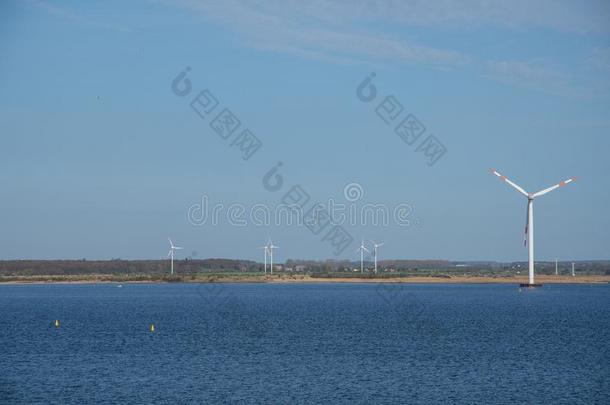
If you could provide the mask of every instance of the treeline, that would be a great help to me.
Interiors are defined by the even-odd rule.
[[[22,260],[18,261],[0,261],[0,275],[64,275],[87,274],[159,274],[169,272],[170,265],[168,260],[112,260],[100,261],[78,260]],[[262,271],[263,267],[256,262],[244,260],[218,259],[192,260],[174,260],[175,271],[184,274],[190,274],[214,271],[249,272]]]
[[[382,260],[378,261],[378,268],[401,270],[428,269],[447,269],[455,266],[452,262],[445,260]],[[307,260],[302,260],[288,259],[284,265],[288,268],[305,267],[311,269],[326,269],[330,271],[339,271],[354,268],[360,268],[360,261],[336,260],[317,261]],[[372,266],[373,261],[367,260],[363,263],[368,267]]]
[[[115,259],[111,260],[34,260],[0,261],[0,276],[65,275],[90,274],[163,274],[169,272],[169,260],[128,260]],[[264,272],[263,264],[247,260],[238,260],[213,258],[199,260],[187,259],[175,260],[175,272],[182,274],[193,274],[209,272]],[[274,271],[281,272],[319,274],[324,273],[351,272],[360,267],[360,262],[334,260],[318,261],[289,259],[284,263],[274,265]],[[385,260],[378,263],[379,270],[392,272],[450,270],[455,268],[451,262],[440,260]],[[364,266],[370,270],[374,264],[367,261]]]
[[[117,275],[153,275],[169,273],[170,264],[168,260],[114,260],[32,260],[0,261],[0,276],[74,275],[98,274]],[[412,275],[455,274],[485,275],[496,274],[504,275],[527,273],[527,262],[500,263],[496,262],[452,262],[444,260],[384,260],[378,262],[379,273]],[[239,260],[216,258],[197,260],[189,259],[175,260],[175,273],[184,275],[225,272],[251,273],[264,271],[263,264],[248,260]],[[360,261],[327,260],[323,261],[301,260],[288,259],[284,264],[274,264],[274,272],[281,272],[301,274],[312,274],[359,273]],[[575,263],[575,273],[585,275],[610,275],[610,261],[581,261]],[[555,274],[555,262],[536,262],[536,274]],[[571,274],[571,262],[558,262],[558,274]],[[370,273],[374,264],[368,260],[365,264],[365,272]]]

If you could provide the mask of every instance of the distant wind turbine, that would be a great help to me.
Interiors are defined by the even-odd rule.
[[[527,192],[521,187],[510,180],[505,176],[502,175],[494,169],[490,169],[491,172],[505,182],[522,194],[528,199],[524,240],[524,244],[529,243],[529,250],[528,254],[529,258],[529,280],[528,284],[522,286],[531,287],[539,286],[534,283],[534,230],[533,207],[533,202],[534,198],[541,196],[560,187],[564,186],[569,183],[575,181],[575,178],[570,178],[555,185],[535,193],[531,194]]]
[[[257,248],[259,249],[263,249],[264,251],[264,273],[266,276],[267,272],[267,255],[269,251],[269,246],[267,245]]]
[[[175,246],[170,238],[168,238],[170,245],[170,250],[168,254],[168,257],[171,257],[171,275],[175,274],[174,273],[174,254],[176,250],[180,250],[184,248]]]
[[[361,265],[361,274],[363,274],[363,265],[364,253],[365,251],[369,253],[371,252],[365,247],[364,242],[362,239],[360,247],[356,250],[356,252],[360,251]]]
[[[374,273],[377,274],[377,268],[378,248],[384,244],[385,243],[377,243],[373,241],[370,242],[373,244],[374,266]]]
[[[274,245],[272,241],[270,240],[268,245],[267,248],[269,253],[270,259],[270,274],[273,275],[273,249],[278,249],[279,247]]]

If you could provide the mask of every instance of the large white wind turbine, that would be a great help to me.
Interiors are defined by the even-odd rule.
[[[270,274],[273,275],[273,249],[277,249],[278,247],[277,245],[276,247],[270,239],[268,246],[267,247],[269,253],[270,259]]]
[[[170,250],[168,254],[168,257],[171,257],[171,275],[175,274],[174,273],[174,256],[175,250],[179,250],[183,249],[182,247],[178,247],[174,245],[170,238],[168,238],[170,245]]]
[[[267,272],[267,255],[269,251],[269,246],[267,245],[263,246],[258,248],[264,250],[264,273],[266,276]]]
[[[364,253],[365,251],[369,253],[371,252],[365,247],[364,242],[362,239],[360,247],[356,250],[356,252],[360,251],[361,265],[361,274],[363,274],[363,265]]]
[[[575,178],[568,179],[548,188],[532,194],[527,192],[521,187],[510,180],[505,176],[502,175],[494,169],[490,169],[491,172],[505,182],[522,194],[528,199],[525,230],[524,244],[529,244],[529,250],[528,254],[529,258],[529,281],[527,285],[533,287],[537,286],[534,281],[534,230],[533,207],[533,203],[534,199],[569,183],[575,181]]]
[[[373,241],[370,242],[373,244],[374,268],[374,273],[377,274],[377,268],[378,248],[384,244],[385,243],[377,243]]]

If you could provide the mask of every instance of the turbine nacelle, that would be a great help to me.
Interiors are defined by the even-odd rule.
[[[371,253],[370,252],[366,246],[365,247],[364,242],[362,239],[360,247],[356,249],[356,253],[360,252],[360,251],[364,252],[365,251],[369,253]]]
[[[170,252],[177,250],[180,250],[184,248],[176,246],[175,246],[170,238],[168,238],[168,240],[170,244]]]
[[[371,240],[372,245],[373,243],[373,248],[376,249],[384,245],[383,241],[382,243],[376,243],[376,242]]]

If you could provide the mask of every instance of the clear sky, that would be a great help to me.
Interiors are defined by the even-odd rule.
[[[576,175],[578,181],[535,200],[536,257],[541,260],[610,259],[610,4],[606,1],[382,1],[348,0],[168,1],[7,1],[0,2],[0,259],[43,258],[165,258],[168,236],[185,249],[178,256],[263,259],[259,247],[270,237],[279,247],[276,258],[353,258],[361,237],[385,242],[379,258],[434,258],[454,260],[528,260],[522,243],[526,199],[487,171],[492,166],[532,193]],[[337,255],[322,231],[315,235],[303,226],[232,224],[222,217],[217,224],[189,222],[188,211],[205,196],[210,204],[275,207],[292,185],[299,184],[316,201],[346,203],[345,186],[357,182],[355,210],[364,204],[409,205],[408,227],[393,220],[385,227],[359,223],[343,225],[354,241]],[[242,122],[240,128],[225,141],[209,124],[226,107]],[[426,128],[423,135],[410,145],[393,132],[397,124],[410,113]],[[218,100],[218,107],[202,120],[190,106],[191,101],[206,88]],[[263,145],[245,161],[235,137],[247,127]],[[431,133],[447,151],[433,166],[418,146]],[[373,71],[377,98],[367,103],[357,97],[357,87]],[[269,191],[262,178],[278,161],[284,184],[281,191]],[[172,90],[172,80],[188,66],[192,92],[180,97]],[[390,95],[403,106],[400,116],[378,106]]]

